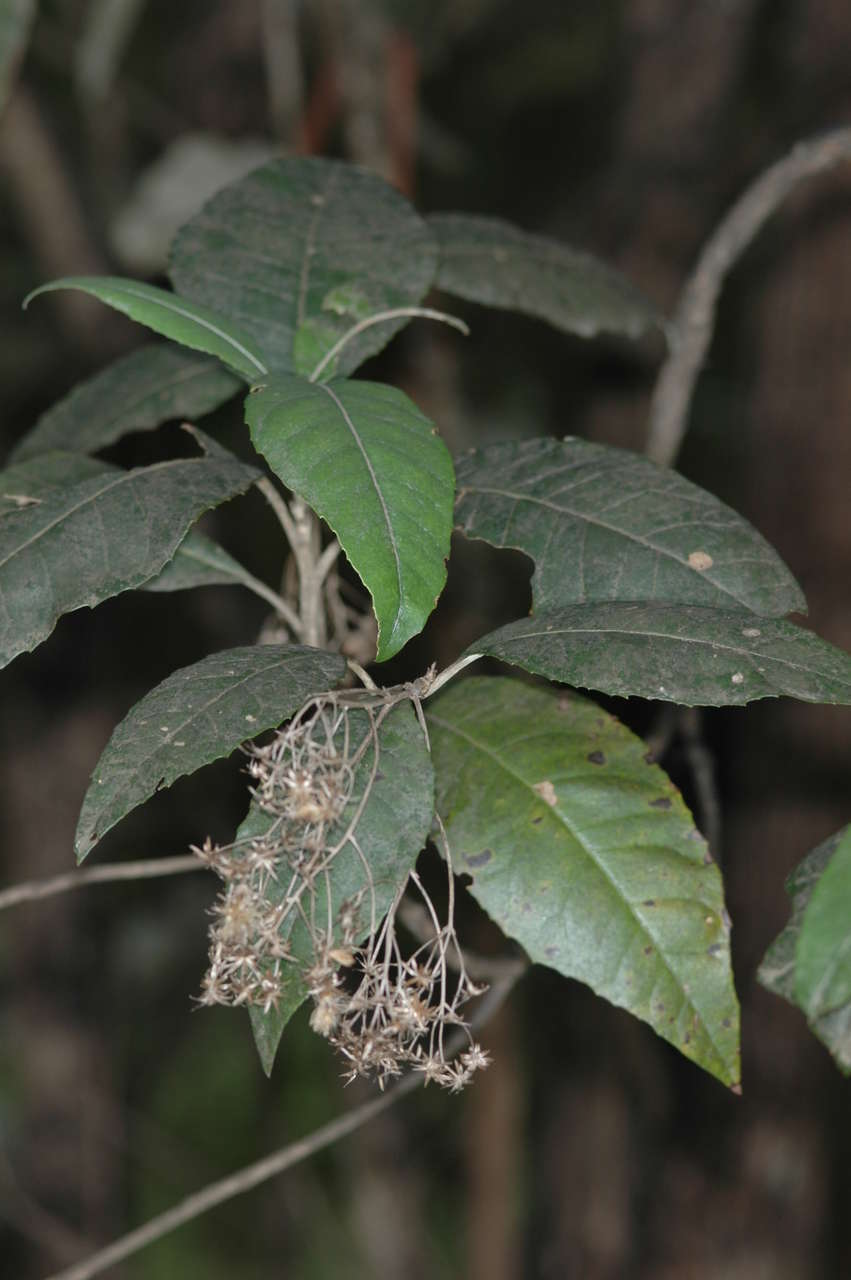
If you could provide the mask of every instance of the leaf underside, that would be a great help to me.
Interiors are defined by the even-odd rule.
[[[83,382],[44,413],[11,453],[10,461],[20,461],[54,449],[71,449],[84,454],[101,450],[129,432],[150,430],[171,419],[195,421],[219,407],[245,384],[214,359],[168,344],[150,344],[124,356]]]
[[[112,596],[147,582],[172,558],[188,529],[204,512],[243,491],[257,478],[257,471],[232,459],[210,456],[195,459],[171,461],[129,471],[106,470],[66,487],[51,489],[36,503],[4,514],[0,520],[0,666],[46,639],[62,614],[83,607],[93,607]]]
[[[244,584],[246,576],[245,568],[213,540],[193,528],[187,534],[173,557],[157,575],[144,584],[142,589],[151,592],[168,592],[210,585],[235,585]]]
[[[276,726],[296,712],[312,694],[335,687],[346,673],[345,659],[339,655],[296,645],[257,645],[221,651],[172,674],[137,703],[115,729],[96,766],[81,811],[75,839],[77,861],[82,861],[109,829],[158,790],[235,750],[242,742]]]
[[[475,642],[468,651],[492,656],[553,680],[618,696],[635,696],[690,705],[739,705],[764,697],[785,695],[808,701],[848,705],[851,701],[851,658],[807,631],[784,620],[770,619],[745,612],[685,606],[609,602],[542,611],[531,618],[509,624]]]
[[[392,387],[361,381],[336,380],[320,386],[295,377],[274,377],[246,399],[246,417],[255,446],[284,484],[305,500],[333,528],[348,558],[372,596],[379,627],[378,661],[389,658],[422,629],[444,585],[451,533],[454,480],[451,458],[433,425],[403,393]]]
[[[427,220],[439,243],[440,259],[435,285],[449,293],[488,306],[516,311],[546,320],[556,328],[588,339],[605,330],[635,338],[651,327],[664,328],[664,320],[654,306],[620,273],[592,256],[545,237],[528,233],[500,219],[456,214],[435,214]]]
[[[235,319],[252,339],[272,372],[310,374],[323,355],[361,318],[387,309],[416,305],[430,288],[437,265],[437,248],[428,227],[406,200],[375,175],[351,165],[319,158],[276,159],[218,193],[179,232],[172,247],[169,273],[180,293]],[[372,326],[346,345],[328,374],[347,374],[376,352],[408,321],[401,319]]]
[[[813,889],[805,911],[797,946],[795,984],[796,1000],[810,1020],[843,1008],[851,1017],[851,832],[847,832],[839,842],[822,874]],[[851,1042],[847,1047],[851,1066]]]
[[[646,745],[612,717],[579,695],[533,687],[512,679],[479,677],[465,680],[434,699],[427,712],[435,770],[438,812],[443,817],[457,870],[472,876],[471,892],[505,932],[523,945],[532,959],[588,984],[599,994],[643,1019],[687,1056],[732,1087],[739,1083],[738,1012],[730,968],[729,931],[719,874],[676,788],[658,767],[646,762]]]
[[[630,452],[569,437],[498,444],[466,454],[456,461],[456,524],[467,536],[525,552],[536,562],[532,585],[534,609],[610,600],[659,602],[748,609],[770,617],[807,609],[802,591],[774,549],[737,513],[678,474]]]
[[[377,770],[366,803],[351,832],[368,863],[375,894],[375,919],[380,922],[428,838],[434,811],[434,782],[431,760],[420,726],[410,705],[402,705],[389,712],[378,729],[378,761],[371,741],[355,775],[353,796],[328,838],[329,845],[339,841],[353,817],[373,770]],[[255,1007],[250,1010],[254,1038],[264,1070],[270,1075],[284,1026],[309,993],[303,979],[295,972],[278,1006],[266,1013]],[[330,887],[330,916],[333,920],[343,900],[353,899],[365,884],[363,862],[350,840],[334,858]],[[236,838],[263,837],[273,821],[254,802]],[[294,956],[304,964],[312,955],[308,931],[300,920],[282,934],[289,938]],[[350,716],[351,744],[359,744],[369,731],[368,713],[357,711]],[[315,911],[317,921],[329,918],[328,889],[317,880]],[[288,877],[283,875],[270,888],[270,901],[281,901],[288,888]],[[363,934],[369,929],[369,908],[363,904]]]
[[[788,879],[786,888],[792,899],[792,913],[786,926],[770,946],[758,970],[758,980],[768,990],[803,1008],[812,1031],[830,1052],[843,1074],[851,1075],[851,1001],[844,992],[838,1001],[807,998],[814,993],[818,996],[825,976],[847,975],[851,928],[848,923],[851,918],[847,905],[847,864],[841,868],[846,904],[844,912],[831,922],[827,934],[818,909],[811,921],[808,913],[816,891],[826,892],[828,912],[841,903],[831,901],[833,890],[829,880],[823,883],[837,852],[847,859],[851,841],[851,827],[845,827],[808,854]],[[818,965],[803,977],[803,1002],[799,993],[799,971],[802,931],[805,926],[814,932],[814,951],[821,954]],[[809,964],[811,958],[804,954],[804,963]],[[828,982],[824,992],[831,990]]]

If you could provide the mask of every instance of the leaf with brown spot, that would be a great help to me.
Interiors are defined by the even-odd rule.
[[[508,678],[466,678],[437,696],[427,710],[437,788],[437,806],[446,826],[450,847],[474,880],[470,891],[508,935],[520,941],[532,958],[586,983],[614,1003],[632,1011],[687,1055],[729,1085],[738,1080],[738,1014],[730,967],[729,936],[718,869],[704,862],[705,847],[679,794],[659,768],[644,763],[644,744],[620,723],[586,700]],[[599,743],[608,761],[605,770],[588,761],[588,740]],[[468,860],[486,846],[493,854],[485,866],[470,869]],[[546,784],[556,802],[541,813],[541,790]],[[667,808],[650,807],[662,791],[670,802]],[[718,956],[706,955],[710,943],[718,946]]]

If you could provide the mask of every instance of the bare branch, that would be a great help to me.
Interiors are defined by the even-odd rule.
[[[284,497],[268,477],[262,477],[255,486],[265,499],[277,517],[291,546],[292,546],[297,537],[292,517]]]
[[[198,1217],[216,1206],[250,1190],[328,1147],[362,1126],[421,1085],[423,1076],[412,1072],[391,1089],[297,1141],[188,1197],[179,1204],[85,1260],[52,1276],[48,1280],[88,1280],[138,1252],[178,1227]],[[518,960],[508,972],[503,973],[482,998],[470,1022],[471,1027],[480,1028],[496,1013],[528,966],[526,961]],[[467,1046],[467,1037],[461,1034],[447,1053],[453,1055]]]
[[[203,865],[194,855],[179,856],[112,864],[68,872],[49,878],[23,882],[0,892],[0,911],[24,902],[38,900],[98,883],[139,880],[189,872],[204,869]]]
[[[670,353],[658,376],[651,407],[646,455],[661,465],[672,465],[682,444],[694,388],[713,335],[716,306],[724,279],[759,230],[788,194],[804,179],[851,157],[851,126],[798,143],[787,156],[767,169],[740,197],[707,242],[692,273],[684,287],[670,329]]]

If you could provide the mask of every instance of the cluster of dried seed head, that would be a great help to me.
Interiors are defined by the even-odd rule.
[[[193,851],[223,880],[223,889],[211,911],[209,966],[199,999],[201,1004],[254,1005],[267,1012],[277,1006],[289,985],[297,981],[314,1002],[309,1024],[345,1058],[347,1079],[374,1077],[381,1087],[408,1066],[454,1091],[463,1088],[478,1068],[488,1065],[487,1055],[474,1043],[460,1010],[467,1000],[483,991],[468,977],[454,931],[454,881],[448,844],[441,838],[448,883],[447,919],[443,925],[416,871],[412,870],[380,922],[368,858],[357,841],[357,825],[379,765],[378,717],[369,716],[370,732],[355,746],[352,742],[349,708],[332,695],[314,699],[264,748],[251,748],[249,768],[255,805],[270,819],[260,835],[217,847],[208,842]],[[403,955],[396,933],[397,918],[406,890],[420,896],[418,944],[412,954]],[[361,883],[342,901],[335,890],[334,861],[347,848],[350,878],[353,854]],[[363,795],[355,795],[355,773],[371,748],[373,767],[357,774],[368,778]],[[462,1052],[444,1043],[446,1028],[455,1026],[468,1041]]]
[[[465,1002],[487,989],[471,981],[455,936],[453,920],[454,880],[447,850],[449,901],[446,923],[440,924],[433,904],[416,871],[412,871],[381,924],[361,946],[319,952],[305,976],[314,1005],[310,1021],[313,1030],[326,1037],[345,1059],[347,1081],[359,1076],[376,1078],[381,1088],[407,1066],[423,1073],[427,1080],[459,1092],[490,1059],[474,1040],[460,1011]],[[417,913],[424,923],[416,931],[427,936],[411,955],[403,955],[396,932],[397,915],[405,895],[415,891],[425,909]],[[445,1043],[446,1028],[457,1027],[468,1043],[460,1053]]]
[[[297,919],[310,922],[314,914],[317,881],[323,880],[340,846],[329,838],[352,796],[354,771],[350,761],[347,713],[329,699],[313,699],[265,748],[251,747],[248,771],[253,781],[251,791],[256,806],[270,821],[259,823],[263,833],[216,847],[209,840],[192,851],[222,879],[225,886],[211,909],[209,967],[202,984],[201,1004],[255,1005],[267,1012],[278,1004],[299,963],[293,954],[289,936]]]

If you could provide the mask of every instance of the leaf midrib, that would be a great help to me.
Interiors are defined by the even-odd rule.
[[[73,517],[91,503],[99,499],[121,484],[129,482],[137,482],[149,476],[154,472],[189,464],[193,465],[209,463],[211,459],[199,458],[194,460],[180,459],[173,459],[144,468],[141,475],[139,469],[119,473],[116,477],[95,492],[88,495],[73,506],[67,508],[61,512],[49,523],[34,533],[31,537],[14,548],[4,559],[0,560],[0,570],[15,556],[22,553],[51,532],[64,521]],[[56,493],[61,493],[62,489],[57,489]]]
[[[621,636],[664,640],[705,646],[714,650],[721,650],[740,656],[782,665],[804,674],[813,674],[814,669],[775,655],[735,647],[722,641],[708,640],[690,636],[654,632],[649,630],[631,631],[615,627],[599,627],[555,628],[549,630],[512,635],[506,643],[522,639],[551,638],[563,635],[598,635],[609,634]],[[841,677],[815,670],[815,674],[851,687],[851,683]],[[763,626],[774,620],[755,615]],[[803,635],[813,634],[802,629]],[[614,604],[631,602],[609,602]]]
[[[395,634],[403,609],[404,596],[401,563],[398,546],[388,507],[371,460],[352,419],[343,403],[330,386],[326,384],[317,384],[318,389],[326,393],[336,405],[360,452],[382,510],[390,546],[393,555],[396,577],[398,602],[390,635]]]
[[[189,311],[182,307],[167,294],[164,298],[153,298],[148,294],[135,289],[123,282],[117,286],[112,286],[118,292],[124,292],[154,307],[158,306],[197,324],[222,340],[225,344],[241,354],[251,363],[258,372],[264,375],[268,373],[266,366],[247,348],[237,339],[220,328],[216,323],[194,310]]]
[[[544,804],[551,821],[558,820],[585,855],[607,882],[633,918],[639,930],[653,942],[666,970],[680,994],[685,1006],[697,1014],[710,1042],[718,1055],[722,1067],[727,1071],[727,1062],[722,1049],[711,1032],[709,1022],[694,1002],[683,989],[682,981],[672,968],[666,953],[650,927],[637,912],[633,903],[626,897],[609,871],[558,807]],[[463,730],[430,711],[428,718],[442,728],[455,735],[492,760],[494,764],[529,791],[533,790],[531,784],[499,756]]]
[[[237,679],[195,710],[174,728],[162,737],[148,754],[139,758],[132,768],[137,771],[140,763],[146,763],[155,758],[163,746],[170,745],[176,736],[203,715],[207,714],[220,701],[253,679],[263,676],[278,668],[287,666],[295,655],[287,655],[261,668],[255,668]],[[207,676],[200,675],[200,679],[222,679],[212,672]],[[176,683],[174,689],[180,689]],[[186,685],[181,686],[185,692]],[[195,679],[199,678],[197,672]]]
[[[699,574],[688,565],[688,560],[672,550],[660,546],[646,538],[591,515],[587,515],[572,508],[538,496],[490,487],[470,485],[463,492],[476,495],[485,494],[501,497],[512,501],[517,505],[524,503],[540,506],[571,518],[580,524],[591,525],[616,535],[659,556],[679,564],[694,574],[696,578],[708,580],[718,590],[740,604],[746,605],[747,601],[736,595],[734,591],[706,572]],[[511,519],[511,515],[506,521],[506,529]],[[640,495],[630,494],[630,499]],[[690,527],[684,522],[682,527]]]

